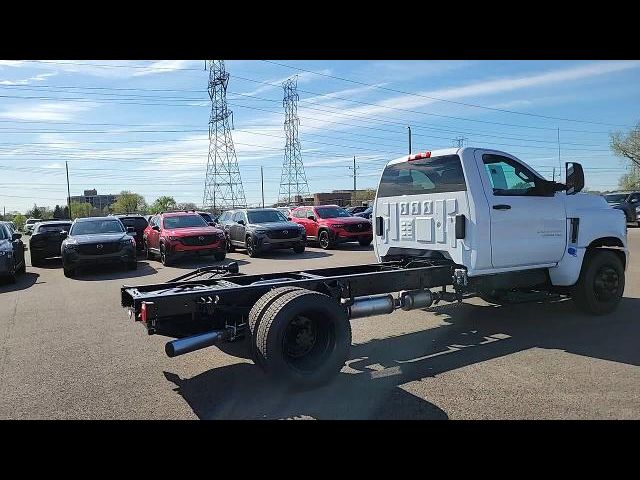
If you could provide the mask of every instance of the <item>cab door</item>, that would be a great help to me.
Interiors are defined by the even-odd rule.
[[[520,160],[500,152],[477,150],[475,155],[489,207],[490,217],[491,259],[494,268],[551,264],[558,262],[563,256],[566,243],[566,228],[565,196],[564,192],[550,192],[544,183],[549,183]]]
[[[232,241],[236,244],[244,244],[244,240],[245,236],[247,219],[243,211],[239,211],[234,214],[232,218],[233,222],[230,226],[230,237]]]
[[[304,219],[305,223],[304,224],[306,232],[308,238],[317,239],[318,234],[319,222],[318,224],[319,219],[316,212],[311,208],[309,208],[304,211]]]
[[[147,231],[147,243],[148,247],[155,250],[159,249],[159,240],[160,232],[154,229],[154,227],[160,227],[160,216],[156,215],[157,216],[152,217],[149,223],[149,228],[145,231]]]

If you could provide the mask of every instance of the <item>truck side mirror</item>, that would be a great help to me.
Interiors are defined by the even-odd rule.
[[[243,220],[238,220],[237,223],[244,226],[245,225],[245,221]]]
[[[22,235],[21,233],[15,232],[12,235],[12,241],[15,241],[21,239]]]
[[[569,195],[577,193],[581,191],[584,187],[584,173],[581,164],[574,162],[565,162],[566,174],[566,193]]]
[[[152,229],[155,231],[160,231],[160,227],[158,225],[154,225],[153,227],[152,225]]]

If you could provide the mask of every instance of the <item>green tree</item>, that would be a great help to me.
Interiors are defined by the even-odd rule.
[[[53,218],[56,219],[62,219],[66,217],[64,217],[63,208],[56,204],[53,211]]]
[[[115,213],[136,213],[134,212],[144,213],[147,208],[146,200],[141,195],[127,191],[122,191],[119,195],[117,201],[111,206],[111,210]]]
[[[357,206],[361,205],[364,201],[370,201],[374,199],[376,194],[376,189],[366,189],[364,190],[359,190],[352,194],[352,198],[351,203],[353,206]]]
[[[12,220],[18,229],[19,230],[23,230],[25,222],[26,222],[26,218],[24,215],[17,213],[19,214],[14,215]]]
[[[71,202],[71,209],[72,219],[78,218],[87,217],[91,215],[92,208],[91,204],[83,202]]]
[[[161,196],[152,204],[151,209],[153,213],[165,212],[171,210],[176,209],[177,205],[175,199],[170,196]]]
[[[46,207],[38,207],[35,203],[33,208],[27,211],[26,215],[31,218],[46,219],[52,217],[52,212],[50,208]]]
[[[627,160],[628,164],[632,169],[620,178],[619,183],[620,188],[626,190],[633,190],[640,189],[640,123],[639,123],[627,133],[619,132],[612,133],[610,137],[610,146],[614,154]]]

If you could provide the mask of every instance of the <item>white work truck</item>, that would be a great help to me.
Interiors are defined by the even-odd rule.
[[[200,268],[163,284],[121,287],[121,305],[129,309],[130,317],[145,325],[149,334],[162,334],[175,338],[164,346],[169,358],[225,342],[245,338],[252,360],[275,380],[309,388],[322,384],[337,374],[348,358],[351,341],[351,319],[392,313],[396,309],[410,310],[425,309],[439,302],[461,302],[465,297],[477,295],[492,303],[503,304],[526,301],[541,301],[573,297],[577,306],[589,314],[607,314],[615,309],[623,294],[628,255],[624,212],[610,208],[602,197],[579,193],[584,185],[583,168],[577,163],[567,163],[565,184],[546,180],[525,162],[506,152],[479,148],[458,148],[406,155],[388,163],[381,176],[372,214],[375,229],[374,249],[379,263],[255,275],[239,274],[237,263]]]
[[[374,244],[377,259],[381,262],[399,258],[441,257],[465,266],[470,284],[484,299],[497,302],[540,297],[528,295],[533,291],[569,294],[580,298],[576,305],[590,313],[599,314],[611,312],[618,303],[624,288],[624,272],[628,259],[626,224],[623,213],[610,208],[601,196],[578,193],[584,185],[582,167],[574,162],[567,165],[567,185],[548,181],[523,161],[508,153],[490,149],[467,147],[407,155],[390,162],[384,170],[377,192],[373,217],[378,224]]]

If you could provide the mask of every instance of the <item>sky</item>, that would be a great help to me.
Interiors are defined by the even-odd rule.
[[[411,129],[413,152],[451,147],[461,137],[465,145],[494,148],[512,153],[548,178],[559,178],[560,162],[577,161],[583,164],[588,189],[613,190],[627,165],[609,151],[609,132],[628,130],[640,120],[640,61],[363,61],[225,60],[225,67],[230,76],[227,91],[228,108],[233,111],[233,138],[247,202],[257,206],[261,200],[260,166],[264,167],[264,202],[272,203],[277,200],[285,143],[282,81],[297,74],[298,91],[299,139],[310,192],[353,188],[352,165],[356,156],[358,188],[374,188],[385,163],[408,152],[408,125]],[[99,193],[117,193],[126,189],[143,195],[149,204],[162,195],[171,195],[179,202],[202,203],[209,142],[208,125],[211,107],[207,91],[208,75],[203,60],[129,61],[90,60],[0,61],[0,210],[25,212],[31,206],[66,204],[65,160],[69,167],[71,196],[95,187]]]

